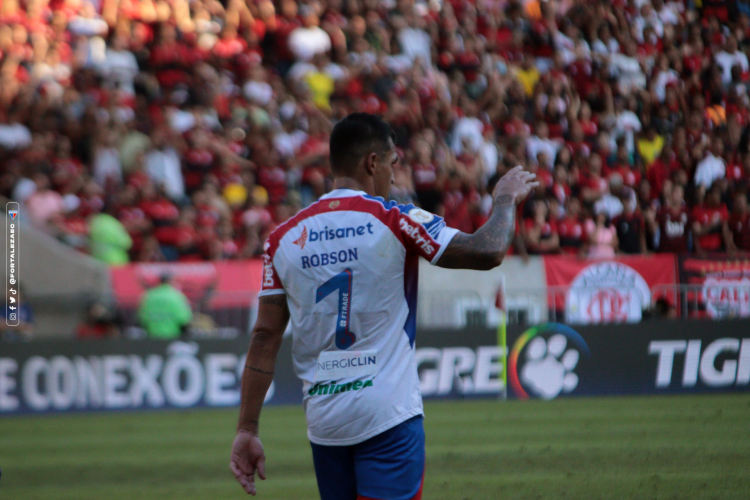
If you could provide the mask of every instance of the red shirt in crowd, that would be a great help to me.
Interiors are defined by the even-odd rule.
[[[626,165],[614,165],[613,167],[606,170],[606,177],[608,181],[613,174],[619,174],[623,180],[624,185],[634,188],[640,184],[641,178],[641,173],[637,170],[635,170]]]
[[[202,205],[195,205],[196,213],[196,226],[215,228],[222,215],[213,206],[200,204]]]
[[[528,124],[521,120],[515,119],[509,121],[502,125],[502,129],[505,136],[510,137],[522,134],[529,135],[531,132],[531,128]]]
[[[746,213],[742,215],[736,214],[732,214],[728,224],[733,236],[733,241],[739,250],[750,252],[750,213]]]
[[[301,26],[300,21],[295,18],[290,20],[285,17],[280,16],[276,18],[277,23],[277,27],[274,33],[274,43],[276,50],[277,57],[281,60],[286,61],[290,61],[294,60],[294,56],[288,45],[288,38],[292,31]]]
[[[672,173],[682,168],[680,163],[675,158],[668,164],[663,161],[661,157],[658,157],[650,166],[647,173],[647,177],[652,189],[652,197],[657,198],[662,191],[663,187],[665,181],[671,178]]]
[[[212,152],[206,149],[190,149],[185,153],[184,158],[185,169],[184,170],[184,180],[187,191],[193,191],[197,189],[202,185],[205,174],[211,171],[214,164],[214,156]]]
[[[742,164],[736,161],[733,161],[726,166],[726,178],[731,181],[736,182],[744,181],[748,179],[748,172],[743,169]]]
[[[592,174],[591,172],[586,171],[581,174],[579,178],[579,186],[582,188],[588,188],[594,191],[601,192],[606,192],[608,188],[608,181],[599,175]]]
[[[447,225],[466,233],[473,233],[473,225],[471,215],[469,209],[468,197],[460,190],[452,190],[444,192],[443,199],[443,204],[445,212],[444,218]]]
[[[585,225],[579,218],[566,215],[567,216],[557,222],[557,231],[559,236],[561,249],[566,253],[573,254],[578,254],[585,243],[586,239]]]
[[[420,164],[413,164],[412,166],[415,188],[418,191],[435,189],[436,185],[438,171],[436,166],[432,164],[428,164],[424,165]]]
[[[692,220],[704,226],[711,225],[728,220],[729,216],[728,211],[726,206],[722,204],[718,207],[711,207],[703,206],[695,207],[692,212]],[[708,233],[698,237],[698,241],[702,250],[711,251],[721,251],[723,246],[721,230],[721,225],[718,225]]]
[[[272,167],[260,166],[257,171],[257,183],[261,186],[265,188],[269,196],[270,203],[274,205],[280,203],[287,196],[287,172],[279,165]]]
[[[546,241],[552,238],[556,234],[558,234],[558,226],[555,220],[550,220],[544,222],[540,229],[541,229],[539,237],[540,242]],[[536,221],[532,218],[528,218],[524,220],[524,225],[527,233],[536,228]],[[533,248],[533,245],[527,245],[527,249],[530,254],[536,254],[549,253],[549,251],[545,252],[537,248]]]
[[[659,226],[659,235],[658,252],[668,252],[683,253],[688,251],[688,223],[689,219],[687,209],[683,207],[679,209],[673,209],[669,207],[664,207],[657,213],[656,220]]]
[[[587,158],[590,154],[592,150],[592,145],[585,141],[576,142],[568,141],[564,144],[573,156],[580,154],[582,156]]]
[[[147,220],[146,215],[140,207],[136,206],[121,206],[117,212],[117,218],[123,225],[133,240],[133,250],[137,251],[141,248],[142,240],[142,236],[140,228],[143,222]]]
[[[202,259],[201,248],[203,242],[199,232],[193,227],[182,225],[159,228],[155,233],[156,238],[161,244],[174,246],[178,247],[180,254],[179,261],[193,261]]]
[[[156,226],[172,224],[179,216],[179,210],[175,204],[165,198],[159,198],[154,200],[145,200],[140,203],[139,208],[145,213],[147,217],[153,221]]]
[[[553,196],[562,204],[570,197],[572,192],[570,187],[568,184],[564,184],[555,182],[551,185],[550,190]]]

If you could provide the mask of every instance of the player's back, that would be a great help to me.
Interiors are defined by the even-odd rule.
[[[414,350],[418,259],[420,255],[435,263],[456,231],[445,227],[443,220],[411,205],[399,205],[352,190],[340,189],[328,194],[277,229],[266,244],[265,271],[262,295],[286,292],[291,315],[295,371],[303,381],[310,439],[318,444],[345,445],[360,442],[422,412]]]

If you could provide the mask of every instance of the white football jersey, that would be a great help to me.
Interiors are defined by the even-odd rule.
[[[324,196],[274,231],[265,244],[263,285],[260,295],[286,294],[291,315],[293,342],[293,361],[296,373],[303,380],[304,402],[310,441],[323,445],[353,445],[381,433],[412,417],[423,413],[415,356],[416,315],[419,255],[435,264],[458,230],[446,227],[443,219],[412,205],[401,205],[349,189],[338,189]]]

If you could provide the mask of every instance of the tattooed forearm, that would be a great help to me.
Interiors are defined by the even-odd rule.
[[[273,375],[275,371],[268,371],[257,368],[252,366],[247,365],[246,364],[245,369],[249,370],[266,375]]]
[[[258,433],[258,422],[265,397],[272,382],[275,368],[276,360],[289,318],[289,312],[286,294],[277,294],[259,298],[258,318],[253,330],[242,376],[240,414],[238,422],[238,430]]]
[[[516,208],[511,195],[500,195],[494,201],[493,211],[489,220],[474,234],[459,233],[451,241],[438,262],[438,266],[446,268],[484,270],[493,268],[499,265],[507,252],[513,240],[515,229],[515,222]]]

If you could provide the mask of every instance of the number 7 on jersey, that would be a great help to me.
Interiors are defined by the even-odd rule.
[[[347,349],[353,345],[356,340],[355,334],[350,331],[350,320],[352,281],[353,274],[351,269],[347,268],[344,271],[333,277],[319,287],[316,292],[316,304],[323,300],[329,295],[338,291],[338,315],[336,321],[335,340],[335,344],[338,349]]]

